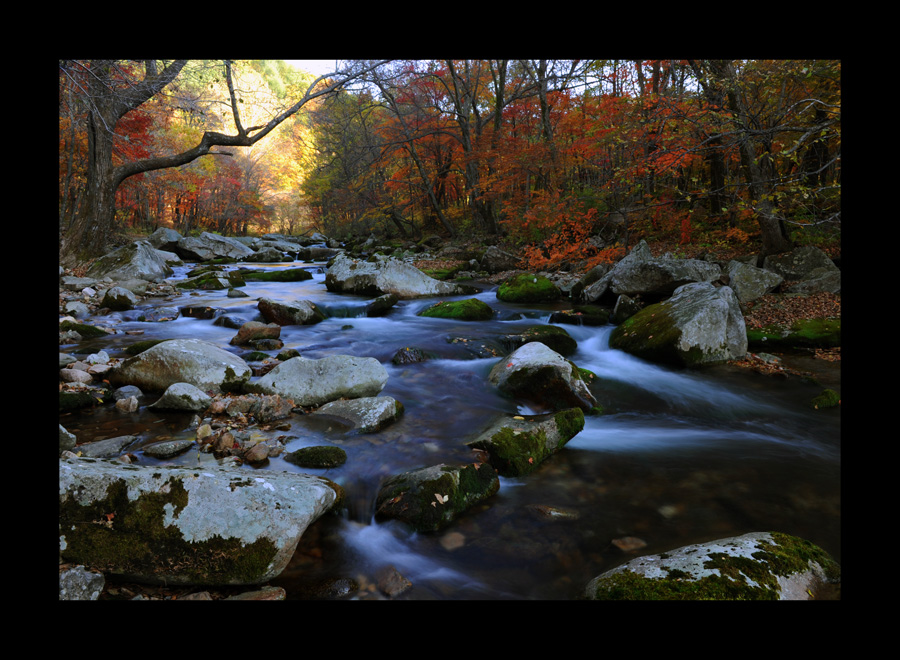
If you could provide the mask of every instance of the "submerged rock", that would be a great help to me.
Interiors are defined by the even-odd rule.
[[[840,567],[825,551],[806,540],[776,532],[761,532],[683,547],[669,552],[636,558],[593,579],[585,589],[585,598],[601,600],[789,600],[839,599]]]
[[[220,585],[261,584],[278,576],[289,562],[304,531],[339,500],[338,486],[324,478],[285,472],[248,473],[225,468],[144,467],[100,460],[59,460],[59,509],[60,557],[65,561],[102,568],[104,572],[147,583]]]

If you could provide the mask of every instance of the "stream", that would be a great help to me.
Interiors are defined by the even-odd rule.
[[[379,359],[390,375],[383,392],[405,405],[401,419],[378,433],[359,436],[333,420],[294,414],[275,435],[287,435],[286,452],[324,443],[342,447],[349,457],[345,465],[324,471],[299,468],[276,456],[260,469],[245,465],[238,469],[320,473],[346,488],[347,510],[340,516],[324,516],[307,530],[289,567],[271,584],[284,587],[288,598],[307,598],[315,585],[353,579],[361,589],[332,597],[385,598],[374,586],[378,573],[391,566],[413,584],[400,599],[577,599],[590,579],[638,555],[659,553],[690,544],[757,531],[780,531],[811,540],[840,561],[840,408],[813,411],[806,403],[825,387],[840,387],[840,364],[808,360],[797,368],[816,371],[821,383],[760,375],[724,365],[691,372],[654,365],[607,346],[613,326],[563,326],[579,344],[571,360],[599,376],[591,388],[605,414],[585,417],[585,429],[526,478],[502,478],[499,492],[437,534],[416,534],[397,521],[374,521],[374,499],[382,479],[399,472],[440,463],[463,463],[478,460],[465,443],[500,415],[533,413],[490,387],[486,376],[499,357],[479,357],[477,341],[548,321],[550,313],[569,304],[525,306],[500,302],[491,283],[477,296],[499,312],[492,321],[470,323],[415,316],[437,299],[402,301],[383,318],[364,317],[369,298],[327,292],[323,263],[239,264],[228,268],[309,268],[314,279],[298,283],[250,282],[240,289],[250,297],[228,298],[224,289],[142,300],[139,309],[112,313],[101,320],[118,331],[116,335],[60,347],[61,352],[83,354],[106,350],[111,357],[127,357],[122,349],[137,340],[199,337],[243,357],[250,350],[228,344],[237,331],[209,320],[182,317],[154,323],[138,320],[151,307],[209,306],[247,320],[260,320],[256,306],[259,296],[286,301],[310,299],[330,317],[317,325],[282,327],[281,341],[310,359],[338,353]],[[61,416],[60,422],[82,442],[133,433],[143,445],[167,438],[192,437],[191,415],[145,409],[158,398],[149,393],[135,413],[123,413],[108,405]],[[394,353],[410,345],[435,354],[434,360],[399,366],[391,363]],[[165,462],[192,466],[216,461],[212,455],[193,450]],[[161,463],[132,447],[141,464]],[[183,279],[193,264],[176,268],[174,279]]]

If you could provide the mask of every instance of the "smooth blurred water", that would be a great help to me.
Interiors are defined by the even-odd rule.
[[[207,291],[145,302],[141,309],[104,318],[121,332],[111,338],[82,343],[78,351],[106,349],[114,356],[137,339],[188,337],[204,339],[242,356],[248,351],[228,344],[236,330],[188,317],[158,323],[137,320],[148,307],[212,306],[222,313],[258,321],[257,298],[313,301],[329,314],[327,321],[311,326],[285,326],[280,336],[285,345],[312,359],[335,353],[374,357],[384,364],[390,376],[383,392],[404,403],[405,414],[397,423],[374,435],[354,435],[339,424],[307,416],[292,416],[286,449],[333,443],[348,451],[348,463],[332,470],[304,470],[327,476],[347,489],[346,515],[321,519],[305,536],[294,563],[278,581],[292,595],[305,580],[349,578],[371,585],[379,569],[391,565],[414,585],[401,599],[576,599],[589,579],[635,556],[619,549],[613,540],[634,536],[646,543],[639,554],[662,552],[692,543],[756,531],[782,531],[814,541],[840,560],[840,410],[811,410],[806,404],[822,387],[796,379],[777,379],[723,367],[687,371],[654,365],[607,346],[612,327],[563,326],[579,343],[571,360],[599,376],[591,388],[606,414],[587,418],[584,430],[526,479],[501,479],[501,492],[438,534],[414,534],[400,524],[373,521],[374,499],[381,481],[394,473],[444,462],[469,462],[476,459],[465,443],[501,415],[529,412],[520,403],[504,397],[487,383],[487,374],[499,358],[479,353],[475,347],[533,324],[547,322],[550,312],[566,305],[525,307],[501,303],[491,285],[477,296],[499,312],[493,321],[470,323],[415,316],[435,299],[400,302],[386,317],[365,318],[365,297],[330,294],[325,287],[322,264],[268,264],[265,268],[308,267],[314,279],[299,283],[247,283],[248,298],[228,298],[224,291]],[[185,433],[190,417],[147,411],[124,415],[106,407],[60,419],[80,440],[135,433],[146,442]],[[390,360],[400,348],[415,346],[435,356],[423,363],[395,366]],[[174,462],[196,464],[213,458],[193,451]],[[275,457],[263,470],[301,470]],[[569,516],[546,516],[548,506],[566,512]],[[356,597],[376,597],[379,591],[370,588]],[[144,331],[138,338],[123,334],[126,329]]]

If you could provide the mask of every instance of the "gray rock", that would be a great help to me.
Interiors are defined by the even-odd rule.
[[[176,440],[169,440],[146,445],[140,448],[144,454],[151,456],[158,459],[167,459],[178,455],[196,446],[194,439],[178,439]]]
[[[338,293],[351,293],[361,295],[379,296],[388,293],[393,293],[400,299],[409,299],[430,296],[463,295],[472,291],[471,287],[442,282],[426,275],[410,264],[391,258],[378,262],[358,261],[344,254],[340,254],[334,260],[326,273],[325,283],[327,290]]]
[[[183,382],[191,384],[205,391],[236,391],[251,377],[251,369],[242,359],[208,342],[196,339],[175,339],[162,342],[123,362],[109,373],[109,381],[113,386],[134,385],[144,390],[163,391],[174,383]]]
[[[395,421],[402,415],[404,409],[402,404],[389,396],[380,396],[376,397],[364,397],[355,399],[334,401],[326,404],[317,409],[313,414],[336,417],[351,424],[356,432],[363,433],[371,433],[376,432]]]
[[[180,233],[170,228],[161,227],[156,230],[148,237],[148,240],[157,250],[174,251],[178,243],[183,237]]]
[[[98,279],[106,277],[116,280],[140,279],[155,282],[159,282],[174,274],[172,269],[148,241],[135,241],[112,252],[98,259],[88,270],[87,277]]]
[[[116,286],[107,290],[101,303],[103,307],[106,307],[114,311],[118,311],[131,309],[138,304],[140,299],[134,293],[127,289],[122,287]]]
[[[105,585],[105,579],[101,572],[90,570],[82,565],[61,568],[59,575],[59,600],[97,600],[102,592]]]
[[[387,371],[376,358],[335,355],[316,360],[302,357],[294,357],[278,365],[255,382],[246,385],[248,391],[266,394],[277,394],[292,399],[297,406],[318,406],[342,398],[348,399],[375,396],[383,389],[388,377]]]
[[[74,451],[84,458],[111,458],[119,455],[125,448],[133,443],[137,440],[137,436],[131,435],[125,435],[112,438],[81,444]]]
[[[777,273],[788,281],[809,279],[813,272],[822,269],[826,272],[839,270],[829,256],[822,250],[813,246],[806,246],[781,254],[767,256],[764,261],[764,268]],[[815,276],[821,276],[822,272]]]
[[[147,407],[150,408],[168,410],[180,410],[196,412],[207,410],[213,399],[202,390],[188,383],[180,382],[171,384],[156,402]]]
[[[60,452],[71,450],[75,447],[77,441],[76,436],[66,429],[60,424],[59,427],[59,448]]]
[[[772,532],[762,532],[686,546],[669,552],[636,558],[593,579],[584,590],[587,599],[618,600],[684,600],[688,599],[719,600],[792,600],[827,599],[839,596],[840,568],[827,553],[810,542],[784,534]]]
[[[337,503],[339,486],[323,478],[287,472],[253,472],[208,466],[195,468],[124,465],[113,461],[75,459],[59,461],[59,510],[60,556],[63,561],[87,565],[103,565],[105,572],[148,583],[222,585],[259,584],[275,578],[284,570],[306,528]]]
[[[784,281],[782,276],[772,271],[759,268],[752,265],[732,260],[726,265],[725,272],[729,278],[729,285],[741,303],[750,302],[770,292]]]
[[[174,248],[175,252],[184,259],[195,261],[205,261],[218,258],[224,258],[240,260],[248,257],[254,254],[254,250],[238,241],[232,238],[213,234],[203,231],[199,237],[186,237],[179,240]]]

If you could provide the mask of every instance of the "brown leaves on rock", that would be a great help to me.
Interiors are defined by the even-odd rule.
[[[750,328],[760,328],[773,324],[782,325],[788,327],[795,321],[815,318],[841,318],[841,295],[823,292],[808,295],[767,294],[751,302],[746,305],[747,310],[744,315],[746,325]]]

